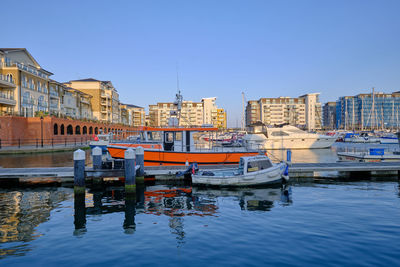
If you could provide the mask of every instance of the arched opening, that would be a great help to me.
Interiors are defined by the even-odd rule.
[[[13,75],[11,74],[7,74],[6,76],[6,80],[9,82],[14,83]]]
[[[97,136],[98,132],[98,127],[95,127],[95,133]]]
[[[99,129],[99,133],[101,134],[105,133],[103,131],[103,128],[101,126]]]
[[[110,128],[108,128],[108,132],[110,132]]]
[[[75,128],[75,133],[76,135],[80,135],[81,134],[80,130],[80,126],[78,124]]]
[[[72,125],[68,125],[67,128],[67,135],[73,135],[73,129]]]
[[[101,132],[105,134],[107,133],[107,128],[104,128],[104,131],[103,128],[100,128],[100,132]]]
[[[64,125],[63,123],[60,127],[60,134],[62,135],[66,134],[64,132]]]
[[[82,130],[83,131],[82,134],[85,135],[87,134],[87,128],[85,125]]]
[[[93,134],[93,127],[91,125],[89,128],[89,134]]]
[[[54,135],[58,135],[58,126],[56,122],[53,127],[54,129],[53,133]]]

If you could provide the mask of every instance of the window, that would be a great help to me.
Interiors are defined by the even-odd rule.
[[[30,100],[29,102],[30,98],[30,93],[28,92],[24,92],[23,97],[23,102],[22,100],[23,104],[29,104]]]
[[[168,143],[172,143],[174,141],[173,137],[174,133],[172,132],[166,132],[165,135],[165,142]]]
[[[9,82],[14,83],[13,76],[12,74],[7,74],[6,76],[6,80]]]
[[[53,133],[54,135],[58,135],[58,127],[57,123],[55,123],[53,129],[54,127],[54,132]]]

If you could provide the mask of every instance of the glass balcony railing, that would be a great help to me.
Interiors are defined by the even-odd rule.
[[[0,80],[5,81],[10,83],[15,84],[14,78],[13,80],[12,77],[5,75],[0,74]]]

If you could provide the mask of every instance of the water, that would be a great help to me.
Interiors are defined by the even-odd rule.
[[[38,265],[92,266],[96,265],[207,266],[258,266],[262,265],[301,266],[326,265],[331,266],[346,265],[379,266],[400,264],[400,201],[399,184],[395,182],[358,181],[349,183],[295,184],[285,188],[259,188],[228,190],[193,188],[187,185],[176,187],[165,185],[138,187],[136,201],[124,199],[122,188],[114,187],[98,191],[88,191],[86,198],[74,200],[72,188],[4,189],[0,190],[0,263],[6,266]]]
[[[73,151],[68,152],[47,153],[39,154],[4,155],[0,155],[0,167],[7,168],[34,167],[68,167],[73,166]],[[366,151],[371,147],[376,147],[385,148],[386,151],[398,150],[399,146],[398,145],[364,144],[336,143],[331,148],[325,149],[314,149],[292,150],[292,162],[307,162],[311,163],[320,162],[337,162],[337,157],[336,152],[341,151]],[[286,160],[286,150],[272,150],[267,152],[274,162],[278,162],[282,160]],[[91,164],[90,150],[86,150],[86,164]]]

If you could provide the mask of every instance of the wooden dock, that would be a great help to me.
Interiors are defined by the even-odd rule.
[[[291,163],[289,166],[289,176],[293,178],[301,178],[324,177],[324,172],[338,172],[338,176],[347,174],[352,175],[356,174],[367,175],[380,175],[397,176],[400,171],[400,162],[336,162],[334,163]],[[53,167],[51,168],[0,168],[0,179],[19,179],[41,177],[52,177],[61,179],[63,181],[73,181],[74,175],[74,167]],[[177,172],[187,169],[185,166],[150,166],[145,168],[145,176],[154,176],[158,179],[181,179],[181,177],[177,178],[175,176]],[[124,177],[124,169],[94,169],[91,167],[85,167],[86,178]],[[200,166],[200,169],[207,169],[230,168],[235,166],[219,165],[213,166]]]

